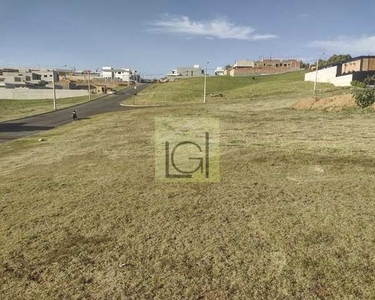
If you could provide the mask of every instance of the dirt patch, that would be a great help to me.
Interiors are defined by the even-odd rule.
[[[345,109],[358,107],[355,100],[351,94],[346,94],[344,95],[335,96],[323,99],[315,98],[310,99],[306,99],[294,104],[292,107],[293,109],[302,110],[318,110],[335,111],[339,111]]]

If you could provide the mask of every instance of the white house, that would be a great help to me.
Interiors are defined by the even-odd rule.
[[[136,72],[136,71],[129,69],[123,68],[119,69],[115,69],[112,67],[103,67],[102,70],[101,77],[107,79],[112,79],[120,81],[124,81],[129,82],[127,81],[133,80],[133,76]]]
[[[174,69],[169,73],[167,75],[168,78],[185,77],[199,77],[204,76],[204,70],[201,69],[199,65],[195,65],[192,67],[178,67],[175,69]]]
[[[353,74],[350,74],[342,76],[338,76],[338,66],[334,66],[327,68],[318,70],[318,72],[315,71],[311,72],[305,74],[305,81],[313,81],[317,80],[317,82],[330,83],[336,86],[350,86],[353,79]]]
[[[225,74],[225,72],[223,68],[221,67],[217,67],[214,73],[216,76],[224,76]]]
[[[132,79],[133,71],[129,69],[123,69],[119,70],[116,70],[114,75],[115,79],[118,79],[122,81],[128,81]]]
[[[305,81],[313,81],[331,83],[337,86],[350,86],[353,80],[362,82],[369,76],[375,76],[375,56],[358,56],[332,66],[316,71],[305,74]]]
[[[111,67],[102,67],[102,70],[101,77],[107,79],[111,79],[115,78],[113,76],[113,68]]]

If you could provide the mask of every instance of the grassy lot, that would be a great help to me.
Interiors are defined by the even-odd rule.
[[[0,145],[0,299],[291,299],[373,299],[375,274],[375,190],[371,184],[375,178],[375,130],[374,113],[370,110],[348,110],[340,112],[298,111],[289,108],[297,99],[310,93],[313,84],[305,83],[296,74],[269,78],[270,85],[254,82],[250,88],[241,83],[234,88],[223,89],[226,99],[213,98],[206,104],[177,105],[107,114],[76,122],[41,134]],[[154,176],[154,117],[214,117],[221,121],[221,182],[209,184],[176,184],[156,183]],[[323,95],[344,92],[325,85]],[[276,91],[277,80],[282,89],[278,95]],[[40,137],[46,138],[46,142],[37,142]]]
[[[53,110],[53,99],[33,100],[14,100],[0,99],[0,122],[34,115],[43,113],[48,112]],[[89,101],[89,96],[79,96],[81,97],[76,97],[60,99],[56,100],[58,110],[59,109],[69,107]],[[101,95],[91,95],[92,100],[100,96]]]
[[[225,76],[221,77],[208,77],[207,82],[207,95],[223,93],[223,99],[228,100],[252,99],[276,97],[281,100],[292,97],[298,99],[312,96],[313,83],[303,81],[304,72],[300,71],[281,75],[265,76],[257,76],[255,80],[250,77],[238,77],[234,78]],[[203,101],[203,88],[204,78],[194,78],[192,79],[182,79],[171,82],[160,84],[154,84],[126,103],[132,104],[157,104],[186,103],[197,103]],[[336,94],[347,92],[347,89],[337,88],[331,85],[323,84],[318,84],[318,92],[317,96],[324,97]],[[207,101],[214,99],[208,96]]]

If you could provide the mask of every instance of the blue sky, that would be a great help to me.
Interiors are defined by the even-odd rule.
[[[293,1],[289,0],[280,1],[218,0],[191,0],[187,1],[167,0],[135,0],[131,1],[109,0],[105,1],[69,0],[62,1],[46,0],[0,0],[0,18],[2,25],[2,41],[0,45],[0,66],[38,66],[61,67],[67,64],[69,68],[84,69],[95,69],[103,66],[126,67],[135,68],[144,74],[164,74],[177,66],[203,65],[209,60],[211,69],[228,64],[233,64],[236,59],[257,59],[261,56],[284,57],[296,57],[309,62],[319,57],[326,58],[335,53],[339,54],[364,55],[375,54],[375,29],[373,25],[373,16],[375,9],[375,1],[361,0],[347,4],[340,0]]]

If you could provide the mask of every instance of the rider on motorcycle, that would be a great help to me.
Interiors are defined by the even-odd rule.
[[[78,116],[77,118],[77,111],[75,110],[72,112],[72,116],[73,120],[77,120]]]

